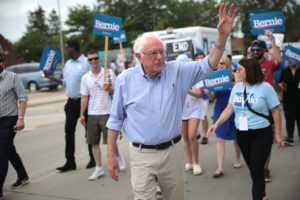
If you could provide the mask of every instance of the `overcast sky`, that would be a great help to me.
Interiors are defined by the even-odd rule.
[[[26,31],[26,26],[28,23],[28,12],[36,10],[37,5],[41,5],[46,12],[47,17],[54,8],[58,14],[58,7],[57,0],[0,0],[0,9],[1,7],[0,16],[0,33],[7,39],[12,42],[16,42],[23,36]],[[68,8],[73,7],[79,4],[84,5],[91,7],[96,3],[96,0],[60,0],[60,4],[61,16],[62,22],[66,21],[68,14]]]

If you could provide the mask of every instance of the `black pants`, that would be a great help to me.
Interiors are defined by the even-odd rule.
[[[65,149],[65,156],[67,160],[67,163],[70,163],[75,162],[75,155],[74,157],[75,151],[75,135],[76,127],[78,119],[80,116],[80,103],[81,99],[80,98],[76,99],[71,99],[69,98],[64,108],[66,117],[65,128],[65,140],[66,144]],[[88,145],[90,159],[94,161],[94,157],[93,157],[91,145]],[[87,120],[87,115],[86,113],[85,119]]]
[[[6,117],[0,118],[0,193],[2,193],[2,190],[5,179],[7,174],[8,168],[8,161],[10,161],[12,165],[15,169],[17,173],[19,179],[23,179],[28,176],[21,159],[17,152],[15,147],[13,143],[14,143],[14,141],[15,133],[13,128],[16,124],[18,117],[16,116],[12,116],[14,117]]]
[[[300,139],[300,106],[293,104],[284,103],[283,105],[286,122],[286,126],[287,136],[290,138],[294,138],[295,122],[296,121],[298,129],[298,134]]]
[[[252,182],[252,190],[253,200],[262,200],[265,193],[264,169],[264,166],[272,146],[273,135],[271,126],[265,128],[245,131],[241,131],[237,130],[237,141],[240,148],[245,161],[250,171]]]

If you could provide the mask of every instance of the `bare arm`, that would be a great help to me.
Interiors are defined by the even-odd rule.
[[[274,55],[275,62],[276,66],[280,65],[281,61],[282,63],[282,58],[280,52],[280,51],[276,45],[274,40],[273,37],[273,33],[271,31],[267,30],[265,33],[266,37],[267,35],[272,44],[272,47]]]
[[[275,140],[278,145],[278,148],[284,148],[284,141],[282,140],[281,125],[281,117],[280,113],[279,106],[277,106],[272,109],[271,110],[274,121],[275,127]]]
[[[213,133],[215,133],[215,130],[231,116],[233,112],[233,106],[230,104],[228,104],[226,108],[223,111],[218,119],[214,125],[212,125],[206,134],[206,136],[208,136]]]
[[[108,140],[107,151],[108,169],[109,172],[111,177],[116,181],[118,181],[118,175],[120,174],[120,170],[118,162],[116,159],[115,154],[116,143],[119,131],[110,129],[108,129]]]
[[[84,113],[85,113],[87,107],[88,101],[88,96],[84,95],[83,94],[81,98],[81,102],[80,117],[80,123],[84,126],[86,126],[85,117]]]
[[[203,90],[202,92],[201,88],[199,88],[195,91],[191,90],[188,91],[188,94],[193,96],[197,98],[201,98],[203,95]]]
[[[216,39],[215,44],[209,55],[208,60],[210,66],[212,70],[216,70],[219,62],[223,54],[227,39],[227,38],[231,32],[233,25],[234,19],[237,13],[237,9],[234,9],[234,4],[231,4],[230,8],[228,11],[229,5],[229,1],[225,4],[222,2],[219,9],[219,22],[217,26],[218,32],[217,38]]]
[[[45,77],[49,78],[50,79],[55,81],[61,85],[62,85],[62,80],[54,76],[50,75],[50,72],[47,70],[42,71],[44,72]]]
[[[25,126],[24,121],[24,117],[27,105],[27,103],[23,101],[20,101],[19,108],[19,117],[16,124],[18,128],[18,132],[19,131],[23,129],[24,129]]]

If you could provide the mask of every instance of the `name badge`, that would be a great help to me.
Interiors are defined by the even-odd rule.
[[[248,120],[246,116],[240,116],[239,119],[239,130],[242,131],[248,131]]]

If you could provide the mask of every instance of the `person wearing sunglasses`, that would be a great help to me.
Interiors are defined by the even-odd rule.
[[[24,129],[25,125],[24,121],[24,117],[27,105],[28,98],[23,85],[21,81],[18,76],[14,73],[9,71],[4,70],[4,57],[0,54],[0,199],[3,199],[3,185],[7,174],[8,168],[8,162],[10,162],[16,171],[18,176],[17,181],[11,185],[12,190],[13,189],[19,188],[28,183],[29,183],[29,178],[21,159],[19,155],[16,151],[14,144],[14,139],[16,135],[17,131]]]
[[[114,89],[115,81],[116,77],[112,69],[108,69],[106,74],[107,78],[105,83],[104,80],[104,69],[99,65],[100,59],[98,52],[94,51],[90,51],[87,55],[88,62],[92,69],[82,77],[80,92],[82,96],[81,98],[81,102],[80,121],[83,126],[87,127],[87,135],[86,142],[90,145],[92,145],[93,154],[96,163],[96,167],[93,173],[89,178],[90,182],[96,180],[104,175],[104,170],[102,166],[101,159],[101,152],[99,144],[101,137],[101,133],[102,131],[103,144],[107,144],[107,131],[106,124],[109,117],[111,107],[112,99],[110,96],[114,93]],[[125,170],[126,164],[124,158],[119,153],[117,145],[115,149],[115,154],[117,158],[121,170]],[[86,124],[86,118],[85,113],[88,109],[88,119]]]
[[[66,63],[63,70],[63,78],[61,79],[51,75],[49,71],[44,70],[45,77],[47,77],[57,82],[66,88],[66,94],[68,97],[67,103],[65,105],[64,110],[66,115],[65,128],[65,153],[66,161],[64,165],[55,169],[61,172],[65,172],[76,169],[75,154],[75,133],[77,122],[80,116],[80,102],[81,98],[80,89],[80,83],[83,75],[90,71],[90,67],[88,63],[87,64],[87,59],[84,55],[80,53],[80,46],[78,40],[70,40],[66,42],[66,51],[67,55],[71,58]],[[87,168],[91,168],[95,166],[95,163],[92,152],[91,145],[88,145],[90,160],[86,167]]]
[[[267,53],[268,51],[267,46],[265,41],[261,40],[256,40],[252,41],[251,46],[251,52],[252,58],[256,60],[260,65],[261,68],[264,75],[264,81],[268,82],[270,85],[274,87],[274,73],[280,66],[281,61],[282,63],[282,58],[280,52],[280,51],[276,45],[273,37],[273,33],[271,31],[267,30],[265,34],[269,39],[271,42],[274,59],[269,60],[268,61],[264,55],[266,51]],[[271,156],[271,150],[270,153],[266,162],[265,167],[265,180],[266,182],[270,182],[272,181],[270,173],[269,164]],[[270,123],[274,124],[273,120],[272,118]],[[269,115],[272,117],[271,113],[271,110]]]
[[[107,150],[108,170],[111,176],[115,181],[119,180],[120,168],[114,151],[118,135],[124,123],[124,131],[130,143],[131,182],[133,190],[134,199],[155,199],[156,187],[157,181],[158,183],[164,200],[184,200],[184,167],[185,163],[184,154],[184,145],[181,139],[181,135],[182,115],[184,103],[189,89],[194,85],[217,69],[218,62],[224,52],[226,41],[232,29],[233,22],[237,12],[233,4],[222,2],[219,11],[219,22],[217,26],[218,32],[214,46],[211,50],[209,55],[203,59],[191,62],[165,61],[165,50],[162,40],[157,36],[145,33],[139,36],[134,43],[134,48],[135,56],[140,63],[136,66],[121,73],[116,80],[114,96],[109,120],[107,124],[108,129],[108,146]]]
[[[240,159],[240,150],[237,144],[236,137],[236,128],[234,122],[234,115],[233,115],[228,119],[221,125],[219,127],[215,132],[217,138],[216,142],[217,158],[217,162],[218,168],[213,174],[213,178],[218,178],[222,176],[224,172],[224,167],[223,169],[224,164],[225,152],[225,140],[233,140],[233,144],[235,152],[235,159],[233,165],[234,168],[241,168],[242,165]],[[214,92],[207,92],[211,99],[217,99],[214,107],[213,118],[214,124],[218,119],[221,114],[226,107],[228,102],[231,91],[231,89],[225,89],[225,90]],[[219,71],[229,69],[231,76],[234,82],[234,77],[230,59],[227,56],[223,55],[219,63],[218,68]]]

